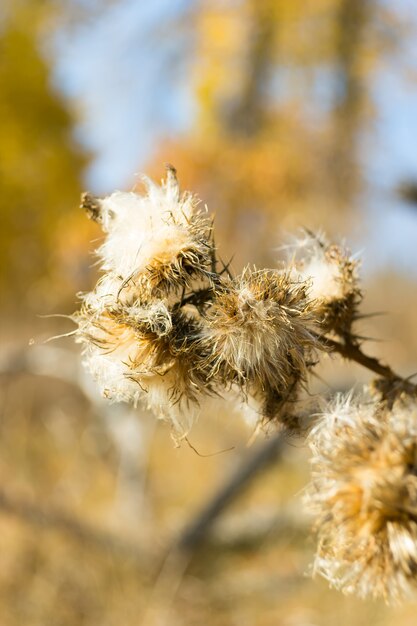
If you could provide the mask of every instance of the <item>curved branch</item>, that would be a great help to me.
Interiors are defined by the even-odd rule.
[[[336,352],[346,359],[357,363],[381,377],[389,380],[394,383],[399,382],[406,393],[417,394],[417,385],[412,383],[407,379],[397,374],[390,366],[382,364],[377,358],[369,356],[362,351],[360,346],[354,343],[343,343],[327,337],[321,337],[320,340],[334,352]]]

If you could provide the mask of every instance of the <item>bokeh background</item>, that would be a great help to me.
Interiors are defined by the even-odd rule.
[[[361,255],[366,311],[386,313],[361,323],[367,351],[384,359],[405,376],[417,372],[417,12],[413,0],[139,0],[3,0],[0,9],[0,277],[1,288],[0,417],[0,623],[4,626],[131,626],[140,624],[268,626],[415,625],[416,602],[395,609],[345,597],[307,575],[315,546],[299,498],[308,477],[308,453],[302,442],[293,442],[224,509],[202,545],[183,562],[160,565],[180,534],[232,474],[263,445],[262,435],[250,446],[252,430],[231,407],[219,404],[202,417],[189,437],[192,445],[173,446],[169,428],[139,408],[106,404],[82,369],[80,354],[71,337],[45,342],[53,336],[71,333],[73,325],[67,317],[78,307],[76,293],[91,288],[98,274],[92,254],[102,235],[77,207],[83,188],[102,196],[116,189],[134,189],[141,171],[161,179],[164,161],[175,164],[183,187],[198,193],[215,217],[218,252],[238,272],[246,262],[275,267],[292,232],[321,229]],[[363,372],[330,361],[322,369],[320,393],[346,389],[367,379]]]

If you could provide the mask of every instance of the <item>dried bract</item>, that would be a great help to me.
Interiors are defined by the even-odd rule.
[[[389,602],[396,601],[416,587],[417,559],[417,403],[411,398],[397,402],[389,412],[378,403],[354,401],[351,395],[345,397],[339,396],[310,434],[310,443],[313,454],[313,480],[306,497],[307,504],[315,516],[319,541],[314,570],[329,580],[331,584],[347,593],[355,593],[362,597],[383,597]]]

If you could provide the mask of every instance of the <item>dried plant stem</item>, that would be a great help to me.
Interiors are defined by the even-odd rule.
[[[391,381],[400,383],[404,390],[411,394],[417,393],[417,386],[394,372],[390,366],[382,364],[379,360],[364,353],[359,345],[352,342],[347,342],[343,343],[326,337],[322,339],[329,348],[334,352],[336,352],[346,359],[357,363],[381,377]]]

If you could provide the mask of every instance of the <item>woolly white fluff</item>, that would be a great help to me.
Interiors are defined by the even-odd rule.
[[[100,309],[97,309],[97,319],[93,316],[92,321],[85,321],[82,326],[83,333],[95,338],[93,342],[85,342],[84,355],[84,364],[98,384],[104,396],[117,401],[131,401],[136,403],[143,393],[144,388],[140,379],[140,384],[130,378],[134,372],[136,378],[141,378],[140,373],[132,370],[133,363],[137,362],[143,346],[133,330],[128,327],[111,329],[106,327],[106,322],[99,317]],[[133,306],[128,309],[133,319],[137,322],[147,322],[152,330],[160,336],[167,334],[172,328],[172,320],[167,308],[163,302],[158,302],[148,307]],[[101,306],[104,300],[99,300]]]
[[[171,419],[177,432],[186,430],[192,418],[190,409],[183,411],[182,389],[178,389],[178,372],[171,370],[176,363],[168,363],[165,372],[156,367],[152,355],[152,338],[142,338],[139,329],[141,324],[158,337],[166,336],[172,329],[172,320],[168,308],[170,295],[156,301],[142,300],[140,275],[146,277],[149,270],[159,265],[178,267],[178,259],[183,253],[189,259],[196,255],[204,256],[206,249],[205,237],[206,221],[197,210],[198,201],[190,194],[180,194],[174,170],[168,169],[166,180],[159,186],[146,177],[142,177],[145,187],[144,194],[116,192],[100,201],[99,221],[106,235],[103,243],[97,252],[101,260],[101,269],[104,273],[92,292],[83,295],[83,308],[78,318],[80,342],[84,344],[84,364],[98,384],[102,394],[113,401],[144,402],[160,416]]]
[[[326,255],[327,244],[323,235],[319,234],[317,237],[309,236],[297,239],[287,247],[292,252],[289,261],[292,265],[292,274],[295,279],[306,281],[310,284],[309,294],[311,298],[325,303],[344,298],[344,283],[340,265],[337,260]]]
[[[154,414],[160,418],[169,420],[172,424],[177,437],[181,437],[187,434],[198,417],[201,410],[200,405],[190,402],[183,398],[176,399],[173,395],[173,391],[177,385],[174,371],[168,371],[163,375],[155,375],[145,380],[146,390],[146,395],[145,399],[147,406]]]
[[[374,419],[374,405],[370,403],[365,390],[362,395],[354,396],[353,391],[345,394],[337,393],[326,408],[326,411],[311,430],[308,439],[311,447],[315,450],[319,448],[331,452],[334,448],[334,436],[335,430],[345,427],[355,428],[359,410],[364,419],[371,423]]]
[[[326,258],[322,250],[318,250],[316,255],[309,259],[302,269],[301,274],[302,280],[311,280],[310,295],[313,299],[329,302],[333,300],[342,299],[344,295],[343,290],[343,283],[340,276],[340,269],[337,263]]]
[[[87,344],[84,351],[84,365],[98,384],[101,394],[110,400],[117,401],[132,402],[135,406],[143,394],[143,390],[138,383],[129,378],[129,363],[136,358],[138,349],[135,336],[132,331],[126,330],[124,334],[111,350],[106,351],[92,343]]]
[[[101,201],[101,216],[102,226],[107,235],[105,242],[97,251],[103,262],[102,269],[125,279],[135,272],[143,271],[152,259],[160,257],[168,261],[176,256],[190,241],[188,225],[195,208],[195,201],[191,195],[179,196],[178,183],[168,176],[167,181],[160,186],[146,177],[142,177],[148,194],[142,195],[117,191]]]
[[[102,395],[113,402],[129,402],[136,406],[140,400],[159,418],[170,420],[174,428],[174,432],[180,437],[188,432],[198,416],[200,409],[198,405],[189,403],[184,407],[185,400],[181,399],[177,402],[173,402],[172,395],[175,384],[175,375],[169,371],[162,375],[156,374],[152,375],[144,373],[140,378],[136,372],[134,377],[140,380],[140,385],[137,380],[133,380],[128,376],[132,374],[127,365],[129,360],[137,351],[137,347],[128,345],[110,354],[104,354],[96,349],[90,349],[85,359],[85,366],[99,385]]]
[[[118,298],[118,295],[122,285],[122,280],[113,274],[105,274],[100,278],[95,287],[94,290],[83,295],[83,300],[86,307],[91,311],[95,311],[99,313],[106,308],[114,305]]]
[[[83,336],[93,337],[94,341],[84,341],[84,365],[98,384],[101,394],[106,398],[115,402],[123,401],[132,403],[136,406],[140,400],[158,417],[170,420],[173,425],[176,436],[180,438],[188,432],[199,413],[199,406],[175,395],[178,385],[174,363],[167,363],[166,371],[155,372],[151,363],[147,359],[148,341],[140,339],[132,328],[112,325],[105,317],[100,317],[98,310],[97,315],[92,317],[92,321],[84,321],[82,328]],[[132,306],[127,309],[136,322],[147,322],[150,329],[161,337],[169,333],[172,328],[172,319],[164,302],[157,302],[148,307]]]
[[[371,401],[372,397],[366,385],[360,394],[354,396],[353,391],[346,394],[338,393],[327,406],[325,412],[311,430],[308,440],[314,450],[320,449],[330,453],[335,450],[335,436],[343,428],[357,429],[359,416],[362,423],[374,424],[377,429],[381,430],[381,417],[375,413],[375,404]],[[398,436],[406,445],[407,441],[414,441],[417,437],[417,403],[414,398],[408,398],[406,402],[405,398],[401,403],[397,403],[391,412],[384,418],[390,430]]]

